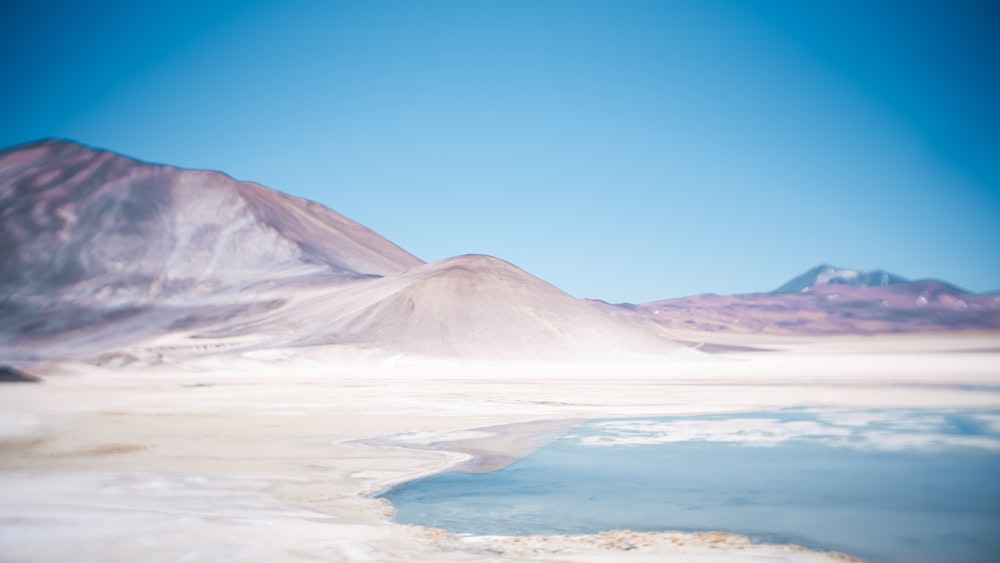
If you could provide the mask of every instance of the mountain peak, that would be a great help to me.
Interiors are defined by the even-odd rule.
[[[391,354],[450,358],[521,359],[618,358],[692,354],[647,321],[606,314],[499,258],[472,254],[427,264],[367,228],[323,206],[217,172],[189,170],[144,162],[69,141],[49,139],[0,150],[0,333],[0,356],[24,360],[92,355],[128,350],[143,358],[156,358],[163,353],[199,354],[206,350],[244,351],[270,347],[328,347],[328,352],[345,356]]]
[[[807,292],[816,286],[827,285],[841,285],[855,287],[876,287],[909,282],[901,276],[882,270],[858,270],[838,267],[827,264],[821,264],[796,277],[770,293],[796,293]]]
[[[365,227],[322,206],[256,184],[237,181],[224,174],[151,164],[70,141],[48,139],[0,150],[0,236],[5,241],[0,251],[0,287],[8,294],[77,298],[87,294],[110,293],[130,300],[208,291],[225,286],[242,285],[256,279],[272,279],[309,270],[331,274],[387,275],[424,263]]]

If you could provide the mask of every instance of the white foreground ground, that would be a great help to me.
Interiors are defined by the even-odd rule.
[[[493,467],[529,451],[572,419],[732,412],[797,406],[1000,408],[1000,336],[789,339],[762,341],[739,337],[727,344],[772,348],[771,352],[735,352],[703,360],[651,364],[351,366],[316,355],[249,359],[216,357],[191,363],[109,369],[73,363],[45,368],[43,384],[7,384],[0,388],[0,561],[554,561],[832,561],[846,558],[784,546],[757,546],[727,534],[655,534],[611,533],[598,536],[509,538],[453,538],[440,531],[393,524],[390,506],[369,496],[394,483],[450,467],[476,453],[480,469]],[[438,451],[398,447],[384,438],[392,435],[415,446],[437,444]],[[491,430],[467,432],[494,425],[513,425]]]

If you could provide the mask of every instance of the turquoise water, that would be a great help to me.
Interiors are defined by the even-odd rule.
[[[397,509],[397,521],[441,528],[456,533],[499,535],[591,533],[614,529],[651,530],[719,530],[744,534],[765,543],[789,543],[840,551],[879,562],[939,561],[1000,562],[1000,412],[788,410],[738,415],[590,421],[513,465],[488,474],[448,472],[402,485],[383,494]]]

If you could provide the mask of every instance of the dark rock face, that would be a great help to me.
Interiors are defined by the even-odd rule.
[[[43,381],[38,377],[27,373],[10,366],[0,365],[0,383],[37,383]]]

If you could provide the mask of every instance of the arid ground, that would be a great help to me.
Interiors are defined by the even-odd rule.
[[[502,364],[452,363],[370,366],[341,363],[317,348],[315,355],[273,353],[267,358],[206,357],[175,365],[131,365],[114,369],[73,362],[36,368],[44,383],[5,384],[0,395],[0,561],[483,561],[655,561],[805,561],[843,560],[843,556],[784,546],[752,545],[742,537],[717,533],[615,533],[578,537],[456,538],[443,531],[393,524],[391,506],[370,496],[396,483],[464,463],[471,470],[487,470],[526,454],[575,420],[600,417],[734,412],[791,406],[1000,408],[1000,346],[995,333],[948,335],[818,338],[731,336],[730,351],[701,360],[622,364]]]

